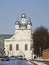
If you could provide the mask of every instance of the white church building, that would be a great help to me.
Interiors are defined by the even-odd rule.
[[[11,56],[16,56],[21,55],[27,59],[32,59],[32,48],[33,42],[31,37],[32,31],[32,24],[30,18],[29,18],[27,22],[26,12],[25,14],[24,11],[21,15],[21,21],[19,21],[19,19],[16,20],[15,25],[15,34],[10,38],[4,40],[4,46],[5,50],[4,50],[6,55]]]

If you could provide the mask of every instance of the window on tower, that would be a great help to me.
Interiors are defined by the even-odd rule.
[[[16,44],[16,50],[19,50],[19,46],[20,45]]]
[[[29,49],[27,48],[27,44],[25,44],[25,50]]]
[[[33,46],[33,44],[30,44],[30,50],[32,50]]]

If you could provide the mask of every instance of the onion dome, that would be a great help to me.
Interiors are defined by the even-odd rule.
[[[29,18],[29,19],[27,23],[28,25],[32,25],[30,17]]]
[[[21,23],[18,21],[16,21],[15,24],[18,25]]]
[[[28,21],[27,23],[28,25],[32,25],[31,21]]]
[[[17,16],[15,24],[18,25],[20,24],[19,19]]]
[[[24,13],[22,13],[21,18],[26,18],[26,14]]]

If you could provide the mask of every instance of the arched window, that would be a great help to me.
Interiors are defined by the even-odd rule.
[[[16,50],[19,50],[19,46],[20,45],[16,44]]]
[[[9,48],[10,52],[12,49],[12,45],[10,43]]]
[[[27,44],[25,44],[25,50],[29,49],[27,48]]]

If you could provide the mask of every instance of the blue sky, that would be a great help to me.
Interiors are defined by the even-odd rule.
[[[24,8],[25,10],[25,11],[28,17],[29,15],[31,17],[32,27],[33,32],[37,27],[42,26],[46,27],[49,31],[49,0],[0,0],[0,34],[13,34],[14,32],[15,27],[14,29],[14,27],[16,19],[17,16],[21,17],[21,15]]]

